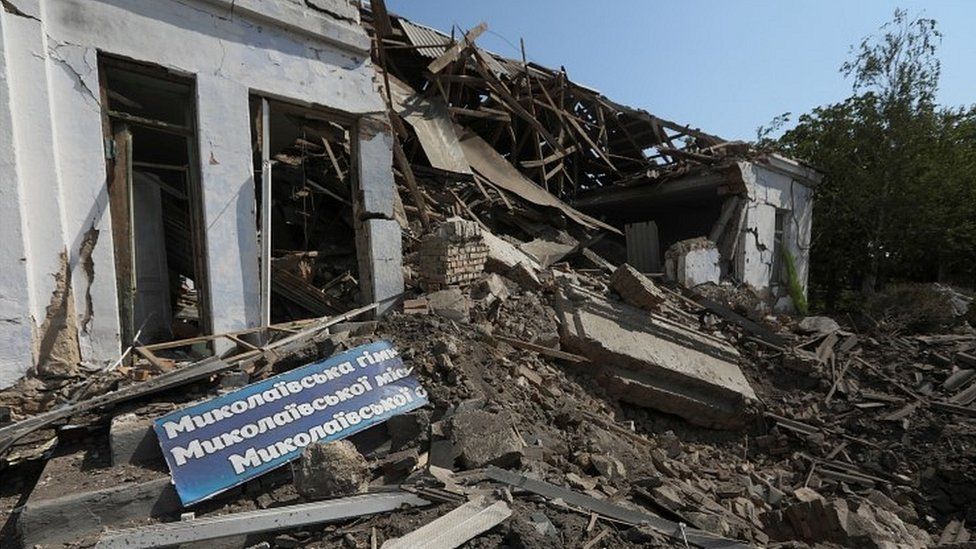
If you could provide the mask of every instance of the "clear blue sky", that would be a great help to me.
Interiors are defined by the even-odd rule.
[[[669,0],[590,0],[386,0],[390,11],[449,33],[453,24],[467,30],[485,20],[490,28],[477,43],[503,56],[518,57],[519,38],[524,38],[529,59],[552,68],[565,66],[571,79],[594,88],[618,102],[645,109],[664,118],[688,124],[729,139],[754,139],[756,127],[785,112],[804,113],[816,106],[837,101],[850,95],[851,85],[838,71],[852,46],[890,19],[897,6],[936,19],[944,36],[938,53],[943,65],[939,102],[954,107],[976,103],[976,0],[894,1],[868,0]]]

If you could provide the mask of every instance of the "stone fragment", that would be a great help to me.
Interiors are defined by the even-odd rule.
[[[585,477],[572,473],[567,473],[565,476],[568,484],[575,489],[584,491],[593,490],[597,485],[597,481],[591,477]]]
[[[467,409],[455,413],[451,420],[451,436],[463,466],[470,469],[493,465],[505,467],[517,464],[521,458],[523,444],[513,427],[513,419],[508,412],[493,413],[476,409]]]
[[[626,477],[626,469],[622,462],[612,456],[606,455],[592,455],[590,460],[594,468],[604,477],[610,480],[622,479]]]
[[[427,295],[428,304],[432,313],[457,322],[467,322],[469,319],[469,302],[467,297],[464,292],[456,288],[452,288],[434,292]]]
[[[307,500],[313,500],[350,495],[365,492],[369,481],[369,472],[366,460],[350,441],[343,440],[324,443],[318,442],[308,445],[292,469],[296,491]]]
[[[628,264],[624,264],[615,270],[610,279],[611,286],[628,304],[650,311],[657,311],[667,299],[666,295],[647,277]]]
[[[558,536],[558,531],[545,514],[541,512],[535,512],[530,515],[529,521],[540,535],[548,537],[554,537]]]
[[[829,334],[840,330],[839,324],[831,318],[823,316],[809,316],[801,320],[797,326],[797,331],[806,334]]]
[[[485,270],[505,276],[529,289],[537,289],[541,287],[541,282],[538,275],[539,269],[538,263],[533,259],[513,245],[498,237],[488,232],[483,232],[484,241],[488,248],[488,255]]]
[[[429,412],[425,410],[416,410],[409,413],[392,416],[386,422],[386,427],[391,439],[391,447],[393,451],[397,451],[415,442],[419,442],[427,438],[430,422]]]

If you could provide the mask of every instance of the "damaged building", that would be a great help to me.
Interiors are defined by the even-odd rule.
[[[373,29],[382,38],[384,62],[397,111],[413,129],[406,148],[418,142],[431,168],[468,176],[483,180],[544,205],[550,193],[608,229],[608,238],[592,248],[614,264],[628,263],[644,273],[664,273],[688,286],[728,279],[750,286],[772,309],[791,311],[786,263],[792,262],[797,286],[806,293],[814,190],[822,175],[812,168],[781,155],[754,150],[746,143],[730,141],[613,101],[598,92],[569,79],[565,70],[555,70],[521,59],[509,59],[479,48],[458,49],[450,64],[436,62],[450,48],[476,38],[483,29],[476,28],[459,40],[407,19],[393,17],[389,29]],[[396,100],[405,90],[418,93],[409,100]],[[455,158],[467,158],[458,169]],[[669,250],[673,266],[667,269]]]
[[[552,68],[487,52],[477,42],[488,26],[445,33],[387,12],[382,0],[365,5],[335,0],[0,0],[0,145],[4,250],[0,295],[0,395],[0,547],[345,547],[356,548],[553,547],[750,547],[786,543],[864,547],[961,546],[969,540],[976,500],[976,333],[965,323],[939,333],[914,334],[879,322],[782,315],[806,289],[813,199],[821,175],[802,163],[619,104]],[[942,287],[957,321],[973,300]]]
[[[370,40],[359,22],[359,9],[342,0],[268,2],[257,0],[125,1],[4,0],[0,16],[0,136],[3,246],[0,291],[0,386],[9,386],[31,367],[58,369],[80,362],[109,365],[132,343],[151,344],[340,312],[350,303],[379,301],[382,313],[402,291],[400,230],[393,218],[395,196],[389,127],[370,58]]]

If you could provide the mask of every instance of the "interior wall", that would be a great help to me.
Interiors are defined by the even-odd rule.
[[[4,242],[0,243],[0,302],[2,318],[14,320],[0,323],[0,387],[14,382],[37,360],[40,345],[52,345],[94,363],[114,361],[121,350],[104,157],[97,57],[99,51],[161,66],[196,78],[198,133],[214,331],[226,331],[259,324],[259,294],[254,196],[249,137],[248,93],[256,92],[357,114],[383,112],[383,101],[376,91],[365,32],[354,22],[335,20],[300,3],[217,0],[6,0],[0,14],[0,36],[3,40],[0,67],[0,119],[11,123],[0,125],[0,163],[5,206],[22,214],[3,216]]]

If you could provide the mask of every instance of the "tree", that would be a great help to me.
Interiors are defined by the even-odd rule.
[[[905,11],[896,9],[892,20],[881,27],[879,34],[864,39],[840,69],[852,82],[852,96],[841,102],[817,108],[799,117],[796,125],[774,143],[766,142],[794,157],[803,158],[826,173],[815,202],[811,281],[813,290],[827,307],[835,307],[847,290],[872,291],[889,280],[934,280],[963,272],[972,275],[974,250],[973,201],[976,160],[975,149],[976,109],[951,111],[935,105],[941,66],[936,54],[941,35],[934,20],[923,18],[910,19]]]

